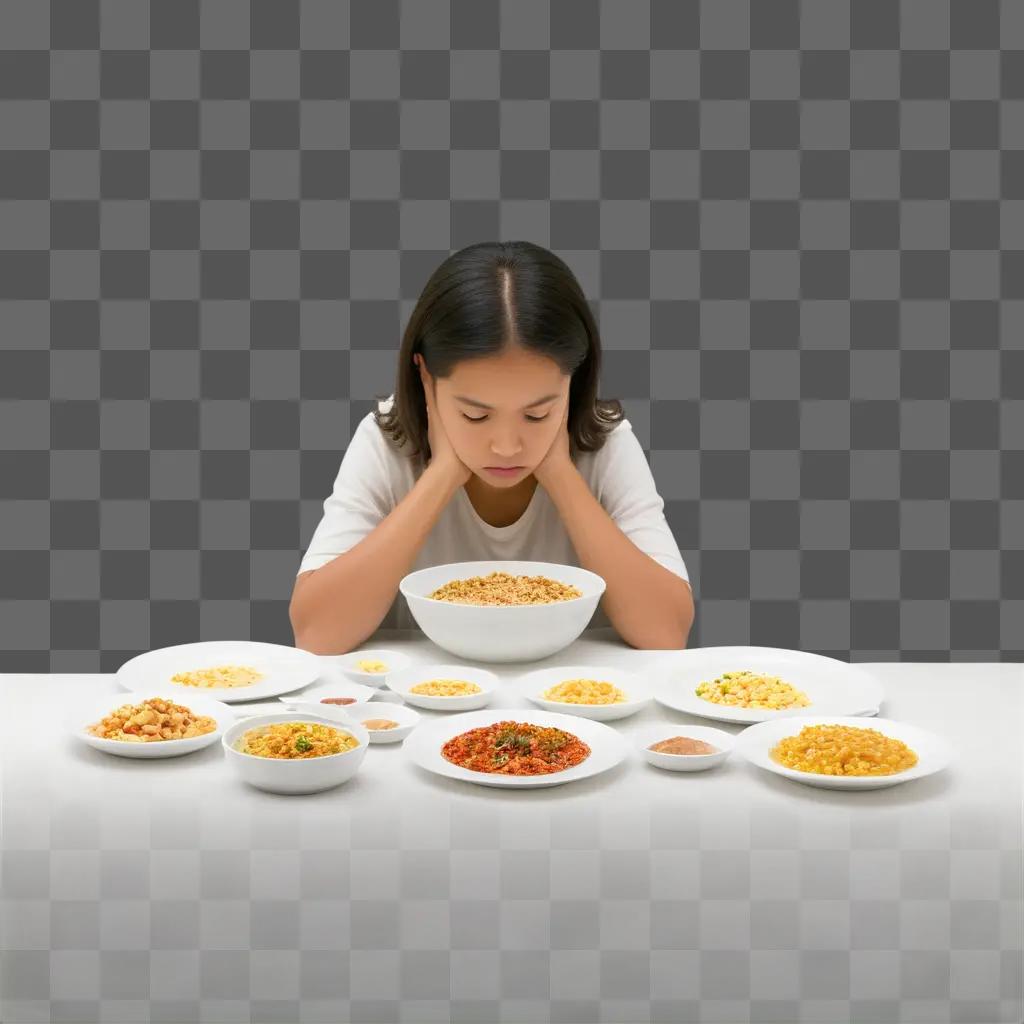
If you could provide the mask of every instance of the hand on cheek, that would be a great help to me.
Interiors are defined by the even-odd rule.
[[[569,404],[566,398],[557,430],[546,454],[534,472],[539,483],[543,486],[557,478],[562,474],[574,468],[571,457],[570,440],[568,430],[568,416]]]

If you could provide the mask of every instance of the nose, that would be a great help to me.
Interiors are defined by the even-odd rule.
[[[522,451],[523,446],[518,431],[510,428],[495,431],[491,438],[490,445],[493,454],[504,461],[512,458]]]

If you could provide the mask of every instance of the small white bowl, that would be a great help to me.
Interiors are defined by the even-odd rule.
[[[499,683],[498,675],[483,669],[453,664],[429,664],[413,666],[388,678],[388,688],[399,695],[406,703],[428,710],[454,711],[458,712],[481,709],[491,702]],[[413,686],[439,678],[464,680],[480,687],[480,693],[452,697],[422,695],[409,692]]]
[[[380,692],[378,687],[356,683],[345,678],[340,682],[319,684],[291,694],[284,695],[278,698],[281,703],[291,708],[303,704],[321,704],[323,698],[334,697],[352,697],[357,705],[369,701]],[[345,708],[355,706],[348,704],[341,705],[322,705],[326,707],[336,707]]]
[[[678,725],[666,722],[648,726],[638,732],[635,737],[639,751],[650,764],[662,769],[685,772],[700,771],[715,767],[728,759],[736,740],[732,734],[716,728],[683,724]],[[650,745],[677,736],[682,736],[706,742],[718,748],[717,752],[712,754],[673,754],[649,750]]]
[[[598,721],[613,721],[635,714],[650,703],[653,693],[643,680],[633,673],[612,667],[590,666],[558,666],[529,673],[523,677],[524,694],[531,702],[548,711],[570,714]],[[614,704],[592,705],[550,700],[543,697],[543,693],[551,687],[569,679],[589,679],[609,682],[627,694],[627,701]]]
[[[389,719],[398,723],[397,727],[384,730],[367,729],[370,744],[396,743],[405,739],[419,723],[421,717],[417,711],[398,702],[379,701],[369,704],[361,704],[349,706],[341,709],[346,717],[362,725],[368,720],[377,719]]]
[[[368,731],[360,724],[352,720],[326,719],[300,712],[286,712],[244,719],[231,727],[223,734],[222,742],[228,763],[244,781],[258,789],[284,794],[304,794],[317,792],[335,787],[351,779],[357,772],[366,754],[369,744]],[[294,721],[321,723],[351,733],[360,743],[356,748],[342,753],[300,760],[288,760],[262,757],[245,753],[236,749],[234,745],[248,731],[268,725]]]
[[[375,688],[381,688],[385,686],[390,675],[399,672],[408,667],[411,661],[409,656],[396,650],[386,649],[367,649],[334,656],[320,656],[320,660],[326,668],[321,677],[333,681],[339,681],[344,677]],[[387,667],[387,671],[376,673],[367,672],[358,668],[357,663],[364,660],[374,660],[383,662]]]
[[[165,692],[125,692],[121,691],[76,709],[68,716],[68,724],[74,736],[90,747],[115,756],[143,759],[176,757],[202,749],[216,742],[235,721],[235,712],[227,705],[204,696],[169,694]],[[215,729],[202,735],[184,739],[138,742],[107,739],[93,735],[88,729],[121,706],[139,704],[156,697],[188,708],[197,715],[212,717],[216,723]]]

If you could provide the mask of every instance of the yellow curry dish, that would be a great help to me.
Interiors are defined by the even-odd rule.
[[[289,760],[300,760],[345,753],[359,747],[359,739],[344,730],[314,722],[296,721],[270,724],[245,731],[235,744],[235,749],[242,753],[260,757]]]
[[[888,736],[873,728],[841,725],[814,725],[803,727],[799,734],[784,738],[771,749],[770,757],[780,765],[797,771],[834,776],[880,776],[896,774],[914,767],[918,762],[918,755],[903,742]]]

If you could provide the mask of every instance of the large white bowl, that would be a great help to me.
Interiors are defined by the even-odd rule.
[[[355,720],[326,719],[300,712],[288,712],[249,718],[238,722],[225,731],[222,742],[229,765],[245,782],[259,789],[282,794],[305,794],[330,789],[351,779],[357,772],[366,754],[369,743],[368,730]],[[327,725],[351,733],[360,742],[358,747],[342,753],[292,761],[251,755],[235,749],[234,744],[249,730],[272,724],[292,721],[313,722]]]
[[[532,561],[477,561],[439,565],[415,571],[402,579],[400,588],[418,625],[436,645],[463,658],[487,662],[538,661],[563,649],[580,635],[591,619],[605,588],[605,581],[599,576],[579,567]],[[495,571],[518,575],[541,575],[578,588],[583,593],[580,598],[537,605],[497,606],[469,605],[431,599],[426,595],[452,580],[487,575]]]

